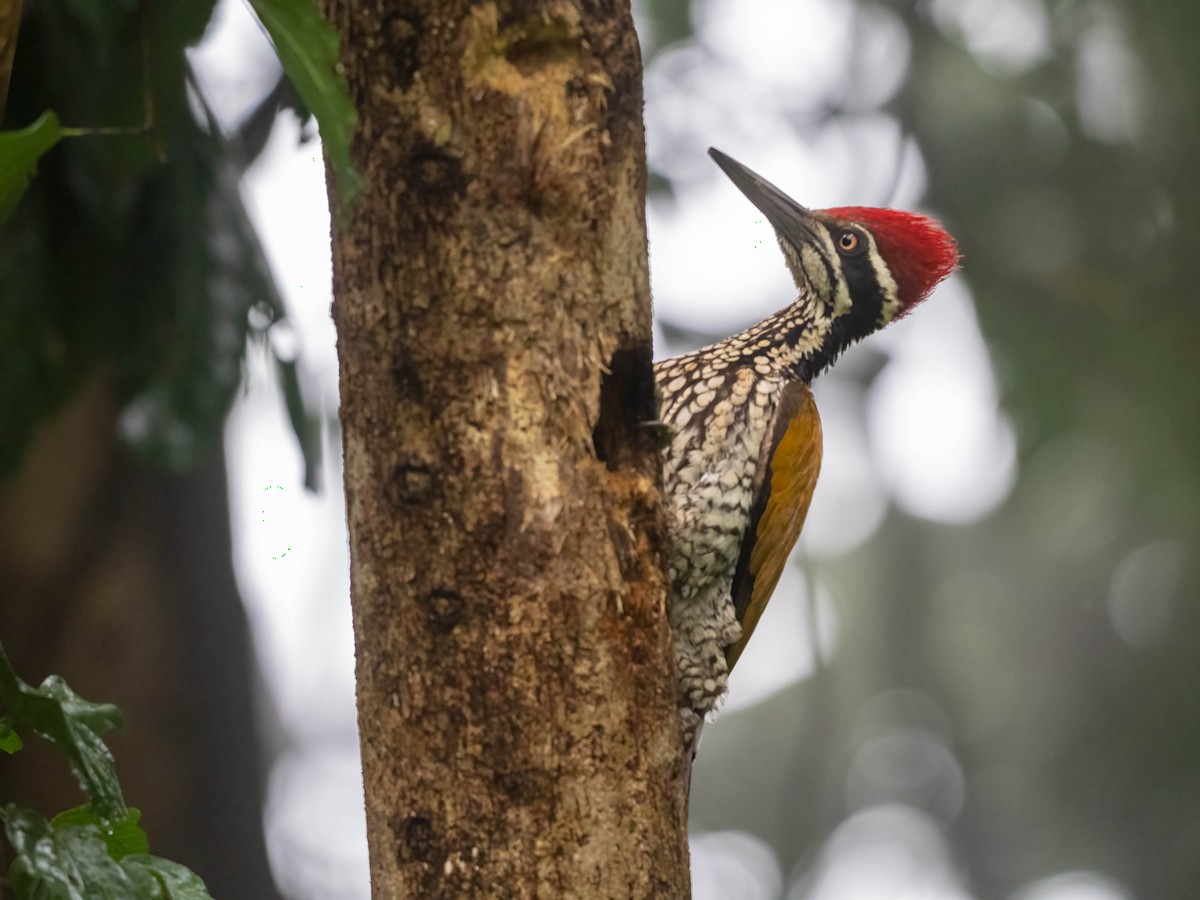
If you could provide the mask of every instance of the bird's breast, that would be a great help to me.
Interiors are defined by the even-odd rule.
[[[707,370],[698,362],[690,372],[685,363],[658,373],[659,387],[663,394],[661,417],[673,437],[664,454],[664,484],[671,540],[670,559],[675,598],[685,602],[700,595],[726,595],[749,519],[762,448],[783,383],[782,378],[768,376],[747,365],[729,365]]]

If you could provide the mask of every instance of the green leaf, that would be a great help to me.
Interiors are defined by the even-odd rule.
[[[145,836],[137,826],[138,812],[131,809],[128,819],[108,830],[87,806],[63,812],[50,822],[34,811],[10,804],[0,809],[6,835],[15,853],[8,879],[16,899],[59,900],[213,900],[201,879],[193,872],[177,863],[146,853]],[[137,836],[122,842],[119,835],[131,836],[135,831]]]
[[[290,424],[299,442],[305,466],[304,486],[311,491],[316,491],[319,486],[322,448],[321,439],[321,422],[303,393],[296,359],[288,360],[280,357],[273,347],[272,352]]]
[[[101,737],[102,732],[121,725],[121,712],[113,705],[88,702],[77,696],[59,676],[49,676],[39,688],[33,688],[17,677],[0,646],[0,713],[14,730],[31,730],[56,744],[68,759],[75,775],[101,819],[110,823],[125,819],[128,815],[116,774],[113,757]]]
[[[62,138],[62,130],[54,111],[45,111],[34,123],[23,129],[15,131],[0,132],[0,222],[8,217],[25,191],[41,157]]]
[[[175,862],[148,854],[132,854],[122,859],[122,864],[127,870],[140,869],[150,874],[156,879],[162,891],[161,896],[170,900],[213,900],[202,880],[194,872]]]
[[[103,732],[119,726],[123,720],[120,711],[113,705],[88,702],[77,696],[60,676],[50,676],[36,690],[29,688],[25,708],[30,728],[55,743],[68,758],[75,776],[96,810],[104,820],[115,821],[125,817],[126,810],[112,755],[101,736]]]
[[[140,865],[126,866],[111,857],[97,825],[71,825],[57,829],[37,812],[10,805],[4,808],[5,831],[15,856],[9,872],[9,880],[14,898],[46,898],[50,900],[65,900],[85,897],[89,900],[137,900],[163,897],[162,890],[152,873]]]
[[[23,743],[19,735],[5,723],[0,722],[0,750],[13,755],[23,747]]]
[[[305,104],[317,120],[324,147],[338,183],[342,209],[346,209],[362,185],[350,162],[350,146],[357,119],[343,78],[337,71],[339,37],[334,27],[321,17],[314,0],[250,0],[250,4],[273,41],[281,64]]]
[[[117,861],[131,854],[143,854],[148,852],[149,848],[148,838],[139,825],[141,811],[136,808],[129,808],[124,819],[110,823],[105,823],[89,804],[61,812],[50,821],[54,828],[93,825],[97,828],[110,856]]]

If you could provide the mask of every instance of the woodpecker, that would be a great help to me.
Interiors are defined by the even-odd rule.
[[[675,647],[686,766],[689,771],[701,725],[726,690],[726,681],[762,614],[802,528],[818,477],[822,454],[822,426],[809,384],[849,346],[907,314],[959,265],[956,241],[934,220],[914,213],[861,207],[808,210],[748,168],[713,148],[709,155],[772,225],[798,292],[793,302],[763,321],[716,344],[655,364],[655,381],[668,442],[664,450],[664,489],[668,520],[671,591],[669,614]]]

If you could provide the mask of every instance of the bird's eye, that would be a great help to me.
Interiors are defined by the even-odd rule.
[[[864,247],[864,243],[858,234],[851,230],[844,230],[838,235],[837,245],[840,253],[844,255],[854,255],[861,251]]]

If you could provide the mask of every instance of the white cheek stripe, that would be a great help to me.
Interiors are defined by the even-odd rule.
[[[873,270],[883,296],[883,301],[881,307],[881,315],[880,327],[889,323],[899,311],[901,306],[898,294],[898,287],[879,251],[873,235],[866,233],[869,246],[868,253]]]

